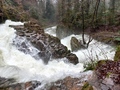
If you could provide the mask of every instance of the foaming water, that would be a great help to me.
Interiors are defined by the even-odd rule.
[[[86,49],[81,49],[75,52],[72,53],[76,54],[79,59],[80,64],[81,63],[83,63],[93,60],[103,60],[108,59],[113,60],[114,54],[115,54],[115,50],[112,46],[99,42],[95,40],[92,40],[92,42],[90,42],[89,47]],[[79,35],[71,35],[61,40],[61,43],[66,46],[67,46],[68,49],[71,50],[71,46],[70,43],[71,37],[76,37],[79,41],[82,40],[82,35],[81,34]],[[86,35],[85,36],[85,40],[88,40],[89,37]]]
[[[52,26],[54,27],[47,28],[46,27],[45,32],[51,35],[56,37],[56,30],[57,26]]]
[[[83,64],[81,63],[79,63],[76,65],[74,65],[63,61],[67,58],[64,58],[60,60],[54,60],[50,61],[47,65],[44,64],[41,59],[37,60],[36,60],[28,53],[24,53],[18,50],[13,44],[13,40],[16,36],[15,32],[17,31],[12,28],[8,26],[11,25],[23,25],[23,23],[19,22],[13,22],[9,20],[8,19],[5,23],[5,24],[0,25],[0,76],[2,77],[11,78],[15,78],[17,82],[23,82],[27,81],[34,80],[40,81],[46,83],[58,80],[70,75],[74,75],[78,74],[85,69],[83,69]],[[18,38],[17,40],[19,40]],[[33,53],[35,53],[34,51]]]
[[[67,76],[87,76],[84,74],[90,74],[90,72],[83,74],[80,73],[84,70],[83,65],[85,61],[90,61],[91,57],[93,59],[97,58],[98,59],[112,59],[114,55],[114,48],[113,48],[110,46],[94,40],[90,43],[90,45],[88,49],[83,49],[76,51],[78,52],[72,52],[74,53],[78,56],[79,60],[79,63],[76,65],[71,64],[67,62],[65,62],[66,60],[66,58],[55,60],[49,61],[47,65],[44,64],[41,59],[37,60],[34,57],[38,51],[24,38],[19,37],[14,33],[17,31],[12,28],[8,26],[11,25],[23,25],[24,23],[19,22],[15,22],[8,20],[5,23],[0,25],[0,77],[13,78],[18,82],[24,82],[34,80],[40,81],[43,84],[40,86],[44,86],[44,84],[56,81],[56,80],[65,78]],[[81,35],[71,35],[61,40],[61,42],[71,50],[70,41],[71,37],[73,36],[77,38],[79,39],[77,40],[81,40]],[[14,46],[16,45],[23,42],[25,42],[31,51],[29,51],[30,53],[27,52],[26,50],[24,54],[23,52],[19,50],[18,51],[19,47]],[[52,27],[54,28],[49,28],[49,30],[45,30],[48,32],[53,35],[55,35],[55,28],[57,27]],[[86,36],[86,41],[87,39],[87,34]],[[20,50],[22,48],[20,45]],[[13,43],[14,40],[16,43]],[[16,39],[17,41],[15,41]],[[40,90],[39,88],[38,90]]]

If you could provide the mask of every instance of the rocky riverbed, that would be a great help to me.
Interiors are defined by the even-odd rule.
[[[0,80],[0,90],[35,90],[35,88],[39,90],[119,90],[120,86],[120,81],[119,83],[120,75],[120,62],[118,59],[116,62],[108,60],[106,61],[99,61],[96,65],[96,66],[92,72],[88,74],[83,74],[84,75],[79,77],[80,76],[74,77],[70,76],[66,77],[63,79],[58,80],[54,82],[49,83],[44,85],[44,87],[41,86],[41,82],[37,81],[32,81],[20,83],[16,83],[15,79],[9,79],[1,77]],[[17,35],[21,37],[25,37],[28,41],[39,50],[43,52],[38,54],[43,59],[45,63],[49,62],[50,59],[51,58],[64,58],[64,57],[68,58],[69,62],[76,64],[78,63],[78,59],[76,55],[71,53],[65,46],[61,44],[59,39],[48,34],[44,33],[44,31],[37,23],[33,22],[29,22],[22,25],[14,26],[10,25],[10,27],[14,27],[17,31],[16,32]],[[21,46],[27,49],[27,48],[25,44],[21,44],[24,46]],[[20,51],[24,52],[21,48]],[[46,57],[48,56],[46,55],[52,55],[50,56]],[[42,87],[41,89],[38,87]],[[45,60],[49,59],[48,61]],[[79,74],[83,75],[82,74],[82,73]]]
[[[14,26],[10,25],[10,27],[14,27],[17,31],[16,30],[16,34],[22,37],[26,37],[28,41],[29,40],[32,44],[32,45],[38,49],[40,51],[39,56],[43,59],[45,63],[49,63],[48,62],[51,58],[55,59],[59,58],[63,58],[66,57],[69,61],[70,62],[74,64],[77,64],[78,63],[78,59],[76,55],[70,52],[67,48],[67,47],[62,44],[61,44],[60,40],[56,37],[54,37],[48,34],[44,33],[44,30],[42,29],[41,28],[37,23],[33,22],[30,22],[26,23],[22,26]]]

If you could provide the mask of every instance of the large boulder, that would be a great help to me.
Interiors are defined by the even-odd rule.
[[[46,90],[98,90],[96,89],[95,88],[95,87],[91,85],[86,81],[89,80],[90,76],[91,78],[92,72],[89,72],[89,76],[88,74],[84,75],[81,77],[73,77],[69,76],[64,78],[64,79],[59,80],[50,84],[48,89]]]
[[[39,86],[41,85],[41,83],[37,81],[32,81],[21,83],[16,83],[14,79],[9,79],[0,77],[0,90],[33,90]]]
[[[119,90],[120,88],[120,61],[116,61],[115,63],[115,61],[107,60],[106,61],[102,60],[103,61],[99,61],[97,65],[96,69],[93,74],[91,78],[89,79],[89,83],[93,86],[97,88],[99,89],[97,90]]]
[[[73,30],[63,25],[58,25],[56,29],[56,36],[60,39],[61,39],[74,33],[75,33],[75,30]]]
[[[84,83],[85,82],[82,82],[81,78],[77,78],[67,77],[65,79],[61,80],[59,80],[53,83],[53,85],[51,85],[50,89],[47,90],[94,90],[92,89],[83,89]]]
[[[70,62],[75,64],[80,63],[78,61],[78,57],[74,54],[73,53],[69,53],[68,55],[67,53],[67,58]]]
[[[74,51],[75,51],[79,50],[81,46],[80,43],[77,38],[73,37],[72,37],[70,42],[71,46],[71,50]]]

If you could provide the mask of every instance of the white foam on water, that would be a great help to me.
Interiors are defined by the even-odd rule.
[[[79,59],[80,64],[81,63],[84,63],[90,61],[91,59],[94,60],[103,60],[108,59],[113,60],[113,58],[115,54],[115,50],[112,46],[99,42],[95,40],[92,40],[92,42],[90,42],[89,47],[86,49],[81,49],[75,52],[72,53],[76,54]],[[71,50],[71,46],[70,43],[71,37],[76,37],[79,41],[82,40],[82,35],[81,34],[79,35],[73,35],[75,34],[71,35],[62,39],[61,38],[61,43],[66,46],[69,50]],[[85,35],[85,40],[88,40],[89,36],[87,35]]]
[[[58,60],[54,60],[50,61],[46,66],[42,61],[43,60],[36,60],[31,56],[28,54],[26,54],[16,49],[16,47],[12,45],[13,41],[14,37],[15,39],[16,34],[14,33],[17,31],[12,28],[8,26],[11,25],[23,25],[24,23],[19,22],[15,22],[8,20],[5,23],[5,24],[0,25],[0,63],[0,76],[3,77],[10,78],[14,78],[18,81],[16,82],[24,82],[32,80],[35,80],[43,82],[50,82],[58,80],[70,75],[75,75],[79,73],[84,70],[83,65],[82,63],[77,63],[79,64],[75,65],[68,63],[64,62],[64,59],[67,59],[65,58]]]
[[[56,30],[57,26],[52,26],[54,27],[47,28],[44,30],[46,34],[47,33],[51,35],[56,37]]]

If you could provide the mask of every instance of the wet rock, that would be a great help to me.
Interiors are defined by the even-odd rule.
[[[24,25],[16,25],[18,26],[14,25],[9,25],[9,27],[14,27],[12,28],[16,29],[20,31],[24,29]]]
[[[41,29],[40,25],[38,25],[36,21],[28,21],[30,22],[24,23],[25,28],[26,28],[30,31],[37,31],[39,33],[44,33],[44,31],[45,30]]]
[[[68,51],[67,47],[59,43],[57,43],[54,45],[55,46],[50,48],[52,52],[50,53],[52,53],[52,57],[55,58],[62,58],[66,57],[66,56],[68,52]]]
[[[41,83],[37,81],[31,81],[23,83],[16,83],[14,79],[8,79],[0,77],[0,90],[33,90],[39,86],[41,85]]]
[[[100,61],[98,62],[98,66],[97,66],[95,71],[92,76],[89,80],[89,83],[93,86],[100,89],[97,90],[119,90],[120,84],[120,61],[115,61],[117,62],[113,61],[107,61],[109,60],[105,61]]]
[[[72,37],[70,42],[71,46],[71,50],[74,51],[75,51],[79,50],[81,46],[80,43],[77,38],[73,37]]]
[[[67,59],[72,63],[76,64],[80,62],[78,62],[78,57],[74,54],[71,53],[67,55]]]
[[[15,81],[14,79],[8,79],[0,77],[0,88],[4,88],[9,86],[10,85],[11,85],[16,82]]]
[[[66,77],[65,79],[57,81],[58,82],[53,83],[53,86],[52,84],[49,90],[81,90],[83,85],[81,81],[81,79],[77,78]]]
[[[24,33],[22,32],[16,32],[16,34],[20,36],[24,36]]]
[[[71,52],[67,49],[67,47],[62,44],[61,43],[59,38],[58,40],[58,38],[45,33],[44,34],[44,30],[40,28],[42,27],[41,26],[37,24],[37,23],[33,21],[34,22],[28,21],[30,22],[24,23],[24,29],[22,25],[20,29],[20,26],[17,27],[17,26],[14,27],[13,25],[12,27],[16,28],[17,32],[16,31],[17,35],[18,35],[22,37],[26,37],[33,45],[36,48],[41,52],[37,54],[40,56],[38,57],[41,57],[46,64],[51,58],[57,59],[67,57],[70,62],[76,64],[78,63],[78,59],[76,55],[72,54],[68,54]]]
[[[60,23],[57,27],[56,32],[56,36],[60,39],[61,39],[68,36],[72,34],[76,34],[80,33],[80,30],[70,28],[65,26],[61,24],[60,26]]]
[[[41,51],[45,51],[46,49],[46,47],[45,47],[43,42],[39,40],[39,41],[33,39],[32,41],[31,41],[34,46],[39,50]]]
[[[65,38],[63,37],[69,36],[66,34],[69,34],[65,32],[68,31],[67,28],[66,28],[63,26],[59,26],[61,25],[57,26],[56,32],[56,36],[60,39]]]
[[[43,61],[44,59],[44,63],[47,64],[50,59],[51,55],[52,54],[48,51],[42,51],[38,53],[38,54]]]

